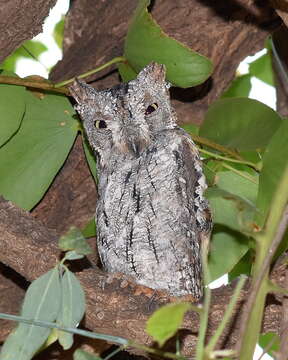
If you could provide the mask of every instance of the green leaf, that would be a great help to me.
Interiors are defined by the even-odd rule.
[[[69,328],[76,328],[83,317],[85,312],[85,297],[84,292],[81,286],[79,281],[71,271],[66,268],[64,275],[61,280],[62,294],[62,305],[56,322],[61,326]],[[67,332],[59,331],[58,334],[58,338],[60,343],[65,350],[70,348],[73,343],[73,335]]]
[[[68,251],[65,255],[65,260],[76,260],[81,259],[85,256],[81,254],[79,254],[74,250],[70,250],[72,251]]]
[[[245,255],[249,248],[248,238],[239,232],[230,229],[224,226],[216,224],[214,226],[212,237],[210,244],[209,262],[209,266],[211,281],[213,281],[225,274],[230,272],[243,256]]]
[[[123,82],[127,82],[136,78],[137,76],[137,72],[133,70],[131,66],[127,63],[119,63],[118,66],[118,70],[120,74],[121,78]]]
[[[63,35],[64,33],[65,17],[63,14],[62,17],[60,21],[55,25],[53,32],[53,37],[59,48],[62,49]]]
[[[253,220],[257,211],[257,209],[254,204],[242,197],[236,194],[231,193],[227,191],[216,186],[213,186],[207,190],[205,194],[210,204],[212,210],[213,218],[214,222],[230,227],[232,229],[242,232],[250,233],[253,229]]]
[[[184,124],[180,126],[189,134],[194,134],[198,135],[199,131],[200,130],[199,125],[193,124]]]
[[[25,42],[24,42],[21,47],[20,47],[15,51],[8,57],[5,60],[0,66],[0,68],[11,71],[15,71],[16,67],[16,62],[21,58],[25,58],[38,59],[42,53],[48,50],[48,48],[42,43],[38,41],[33,40],[29,40]]]
[[[30,91],[25,91],[26,105],[26,111],[18,132],[13,136],[9,142],[0,148],[0,173],[6,175],[0,177],[0,193],[7,199],[11,200],[24,209],[29,210],[39,202],[67,157],[77,133],[77,123],[73,117],[74,111],[71,105],[66,97],[57,95],[47,95],[42,99],[36,98]]]
[[[237,76],[233,81],[228,89],[222,94],[222,98],[237,97],[248,97],[252,86],[251,83],[251,75],[249,74],[244,74],[246,75]]]
[[[163,31],[148,12],[146,7],[150,5],[150,0],[139,0],[137,7],[129,27],[125,42],[124,51],[124,55],[133,69],[138,72],[147,64],[153,61],[166,65],[167,71],[167,79],[176,86],[187,88],[188,87],[195,86],[204,82],[212,74],[212,64],[210,60],[203,56],[193,51],[176,40],[171,38],[166,34]]]
[[[73,360],[102,360],[102,358],[93,354],[89,353],[88,352],[81,349],[77,349],[74,353],[73,356]]]
[[[92,148],[90,146],[86,137],[83,136],[82,138],[82,142],[86,159],[90,170],[92,175],[94,179],[96,184],[97,184],[98,178],[97,180],[97,175],[96,160],[95,155]]]
[[[231,193],[242,198],[244,200],[248,202],[253,206],[256,202],[258,189],[258,185],[246,179],[231,171],[222,171],[217,173],[217,177],[215,181],[215,185],[219,188]]]
[[[252,250],[250,249],[239,261],[228,274],[229,282],[229,283],[233,280],[241,275],[246,274],[244,275],[250,276],[251,272],[252,264],[254,259],[254,255]]]
[[[56,320],[60,307],[61,295],[59,277],[59,272],[57,267],[43,275],[31,283],[26,293],[22,309],[21,316],[30,319],[47,321],[52,322]],[[51,329],[37,326],[20,323],[16,329],[7,339],[2,349],[0,356],[0,360],[30,360],[37,351],[43,344],[49,335]]]
[[[82,230],[82,233],[85,238],[95,237],[96,235],[96,227],[95,218],[92,218]]]
[[[58,245],[63,251],[71,250],[75,250],[78,254],[81,254],[86,255],[91,253],[92,251],[90,247],[82,233],[79,229],[75,227],[71,227],[69,231],[64,235],[60,237]]]
[[[184,316],[187,311],[192,309],[191,304],[183,302],[184,303],[172,303],[164,306],[154,312],[147,321],[146,330],[149,335],[153,337],[154,340],[158,342],[159,346],[163,346],[166,341],[170,338],[174,336],[181,325],[183,321]]]
[[[268,52],[257,59],[249,65],[249,70],[250,74],[256,77],[269,85],[274,86],[274,71],[273,73],[271,54],[269,50]]]
[[[15,134],[19,127],[23,118],[25,110],[25,88],[21,86],[17,86],[0,84],[0,114],[1,118],[0,123],[0,147],[7,141]],[[2,75],[8,75],[7,73],[3,72]]]
[[[267,332],[269,333],[261,334],[259,337],[259,345],[264,349],[269,346],[269,350],[267,352],[270,356],[274,356],[276,354],[273,352],[278,352],[280,349],[280,338],[278,334],[271,332]]]
[[[282,178],[283,173],[287,165],[288,143],[288,121],[283,121],[282,124],[274,135],[264,153],[263,160],[263,167],[259,179],[259,190],[256,204],[260,212],[256,216],[256,221],[261,228],[264,223],[269,210],[270,205],[279,184]]]
[[[201,127],[199,135],[207,138],[215,142],[228,147],[242,151],[256,150],[260,148],[265,148],[273,135],[282,123],[281,117],[269,107],[258,101],[247,98],[226,98],[217,101],[212,104],[206,114],[204,122]]]

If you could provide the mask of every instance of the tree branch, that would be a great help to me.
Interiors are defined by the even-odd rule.
[[[164,293],[154,292],[147,288],[139,286],[120,276],[112,276],[91,265],[80,263],[83,270],[76,273],[84,289],[86,296],[86,306],[85,326],[95,331],[112,335],[124,337],[148,345],[152,345],[152,341],[145,332],[146,320],[153,311],[163,304],[175,300]],[[50,269],[57,263],[60,253],[57,247],[58,236],[55,232],[48,229],[36,220],[28,213],[18,208],[2,198],[0,202],[0,261],[5,264],[30,281],[38,277]],[[227,305],[233,293],[234,285],[223,287],[212,291],[212,300],[208,328],[208,336],[212,335],[222,319]],[[241,290],[241,295],[234,310],[232,318],[220,340],[219,346],[233,346],[238,337],[239,325],[239,313],[242,309],[244,300],[248,294],[248,289]],[[183,328],[184,333],[182,354],[189,357],[194,353],[199,322],[198,315],[192,312],[185,317]],[[266,319],[264,323],[264,330],[279,332],[279,313],[282,307],[275,301],[268,305],[266,309]]]

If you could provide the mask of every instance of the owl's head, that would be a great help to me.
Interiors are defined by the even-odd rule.
[[[94,148],[99,151],[100,144],[98,144],[96,139],[102,136],[102,140],[106,138],[119,152],[129,152],[137,156],[151,143],[158,132],[168,129],[173,129],[176,125],[175,113],[171,107],[169,94],[168,90],[169,86],[165,79],[165,66],[155,63],[151,63],[142,70],[138,75],[136,79],[107,90],[98,91],[84,82],[76,80],[70,88],[71,93],[77,102],[76,109],[82,118],[87,135]]]

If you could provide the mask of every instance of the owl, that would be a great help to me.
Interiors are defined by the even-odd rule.
[[[107,90],[98,91],[84,82],[76,80],[70,88],[71,93],[77,102],[76,109],[81,117],[88,140],[95,152],[98,174],[98,192],[99,196],[96,208],[97,242],[100,258],[106,272],[120,272],[127,275],[137,283],[158,290],[166,290],[173,296],[181,296],[191,294],[197,301],[202,295],[201,245],[209,236],[211,225],[211,218],[208,204],[203,194],[206,188],[206,184],[197,148],[187,133],[177,125],[176,113],[171,106],[169,94],[169,85],[165,80],[165,66],[153,62],[142,70],[134,80],[119,85]]]

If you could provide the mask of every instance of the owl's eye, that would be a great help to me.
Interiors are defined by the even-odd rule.
[[[107,128],[107,125],[105,121],[103,120],[96,120],[95,123],[95,127],[98,129],[102,129]]]
[[[150,105],[146,108],[145,115],[148,115],[155,111],[158,107],[158,104],[156,103],[154,103]]]

